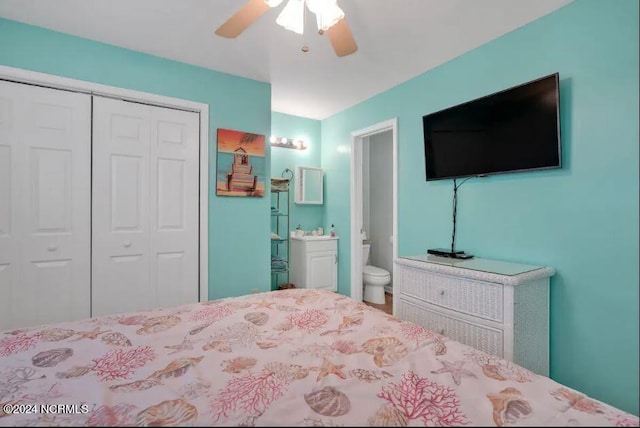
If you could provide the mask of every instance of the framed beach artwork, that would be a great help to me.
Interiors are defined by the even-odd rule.
[[[266,151],[264,135],[219,128],[217,132],[217,163],[216,196],[243,196],[260,197],[264,196],[265,182],[265,161]]]

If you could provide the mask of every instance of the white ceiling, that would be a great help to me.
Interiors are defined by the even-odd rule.
[[[308,17],[304,36],[283,29],[274,22],[285,3],[270,11],[236,39],[226,39],[214,35],[214,30],[244,4],[246,0],[0,0],[0,16],[86,38],[207,68],[272,83],[272,110],[315,119],[323,119],[399,84],[457,56],[568,4],[573,0],[338,0],[359,47],[355,54],[340,58],[336,57],[326,36],[318,35],[312,17]],[[301,52],[300,47],[306,44],[311,50],[307,53]]]

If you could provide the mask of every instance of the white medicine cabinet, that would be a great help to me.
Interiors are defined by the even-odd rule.
[[[323,171],[321,168],[313,167],[304,167],[300,166],[296,167],[295,204],[308,204],[323,205]]]

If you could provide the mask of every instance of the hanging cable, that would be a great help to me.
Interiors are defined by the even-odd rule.
[[[457,205],[457,194],[458,188],[462,186],[465,182],[474,177],[469,177],[464,180],[458,185],[455,177],[453,181],[454,185],[453,202],[453,229],[452,233],[451,252],[453,254],[455,254],[455,243],[456,227]]]

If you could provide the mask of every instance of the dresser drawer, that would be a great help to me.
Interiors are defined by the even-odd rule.
[[[399,273],[401,282],[401,293],[435,305],[498,322],[503,322],[503,285],[448,276],[402,266]]]
[[[454,340],[473,347],[489,354],[504,357],[503,331],[501,330],[479,325],[442,314],[424,307],[419,306],[411,302],[400,299],[398,306],[398,312],[397,316],[402,319],[413,322],[435,332]]]

